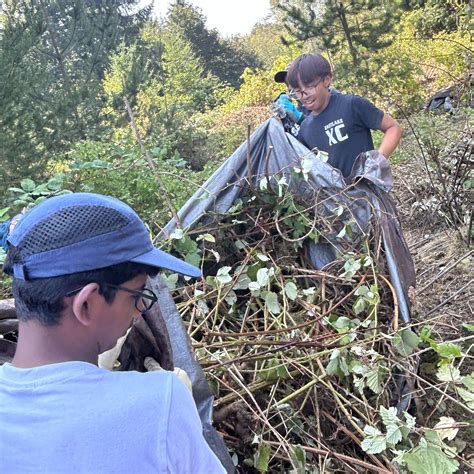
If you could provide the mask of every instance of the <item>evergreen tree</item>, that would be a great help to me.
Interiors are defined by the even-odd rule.
[[[245,43],[247,48],[252,51],[263,65],[266,70],[272,66],[279,56],[281,56],[283,51],[287,52],[291,49],[282,44],[281,38],[286,33],[282,23],[275,21],[260,23],[255,26],[250,34],[241,38]]]
[[[426,38],[430,38],[439,33],[451,33],[461,30],[468,31],[470,27],[472,32],[471,20],[472,18],[472,2],[469,0],[410,0],[405,0],[411,5],[407,5],[407,9],[411,7],[418,7],[423,9],[423,15],[421,15],[416,27],[421,37]]]
[[[285,14],[285,25],[290,34],[298,41],[304,41],[314,39],[318,48],[322,51],[328,51],[330,55],[337,56],[338,61],[336,67],[340,76],[357,73],[356,77],[360,82],[364,82],[371,69],[368,61],[371,53],[381,50],[390,44],[393,37],[389,34],[395,27],[402,11],[398,1],[360,0],[328,0],[324,1],[300,0],[278,0],[277,5]]]
[[[203,143],[205,131],[199,130],[195,123],[197,118],[216,105],[216,92],[221,86],[218,79],[205,71],[202,60],[194,54],[192,46],[178,29],[164,28],[157,24],[150,23],[143,31],[139,42],[129,47],[123,45],[117,54],[112,57],[111,66],[104,80],[104,88],[108,101],[106,110],[116,119],[116,125],[129,129],[129,120],[123,109],[123,96],[127,96],[134,109],[136,121],[146,141],[155,145],[155,151],[159,149],[162,157],[185,160],[195,168],[201,168],[205,160],[198,149]]]
[[[255,54],[237,42],[220,38],[216,29],[209,30],[206,26],[204,15],[196,8],[184,0],[176,0],[169,10],[167,21],[167,29],[179,31],[187,40],[192,47],[194,54],[202,60],[206,71],[233,86],[238,87],[241,82],[241,76],[246,67],[255,68],[261,65]]]
[[[3,6],[0,42],[0,156],[0,178],[6,184],[23,176],[36,174],[46,167],[48,158],[53,154],[65,151],[70,143],[77,140],[96,136],[102,128],[100,109],[103,103],[100,83],[108,64],[109,56],[121,41],[131,42],[150,13],[150,8],[137,9],[138,0],[106,0],[99,2],[91,0],[6,0]]]

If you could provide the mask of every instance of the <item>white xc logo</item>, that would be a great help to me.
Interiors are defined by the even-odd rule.
[[[347,134],[343,135],[342,136],[341,129],[344,128],[344,124],[340,124],[328,130],[326,130],[326,133],[329,138],[329,146],[336,144],[345,140],[349,138]],[[336,137],[333,137],[335,133]]]

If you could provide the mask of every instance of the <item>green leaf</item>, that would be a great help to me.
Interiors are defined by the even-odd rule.
[[[392,343],[399,354],[406,357],[412,354],[417,347],[419,343],[419,339],[417,335],[409,328],[405,328],[400,331],[396,333],[393,339]]]
[[[243,206],[243,202],[241,199],[237,199],[234,204],[235,205],[231,206],[227,212],[229,214],[235,213],[240,211],[241,210]]]
[[[245,241],[243,241],[239,239],[236,239],[234,243],[235,247],[239,250],[244,250],[248,247]]]
[[[363,285],[361,286],[353,293],[357,296],[366,296],[370,290],[369,289],[367,286]]]
[[[396,425],[389,425],[387,428],[386,438],[387,444],[394,446],[401,441],[403,437],[402,434],[401,427]]]
[[[306,288],[302,290],[304,296],[310,296],[315,295],[316,291],[316,288],[314,287],[309,287],[311,288]]]
[[[401,420],[397,417],[397,409],[394,407],[390,407],[387,409],[381,405],[380,410],[380,415],[384,424],[386,428],[386,440],[388,445],[394,446],[402,440],[403,436],[402,428],[402,424]]]
[[[439,344],[433,349],[443,358],[452,359],[457,358],[462,356],[460,347],[456,344],[448,342]]]
[[[47,186],[48,190],[51,191],[59,191],[61,188],[63,184],[63,176],[57,176],[48,181]]]
[[[298,472],[305,472],[306,462],[306,454],[304,450],[300,445],[292,446],[292,447],[290,451],[290,455],[293,466],[296,470]]]
[[[339,349],[334,349],[331,355],[330,360],[326,368],[327,373],[330,375],[337,375],[341,377],[348,376],[350,372],[344,355]]]
[[[257,271],[257,275],[256,277],[257,281],[260,286],[261,287],[265,287],[268,285],[270,278],[270,273],[268,268],[262,268]]]
[[[35,190],[36,186],[35,182],[33,180],[26,178],[28,179],[23,179],[20,184],[21,188],[25,191],[27,192],[31,192]]]
[[[469,390],[474,392],[474,373],[472,373],[468,375],[463,377],[461,381],[462,384]]]
[[[474,332],[474,325],[472,324],[467,323],[463,323],[462,327],[471,332]]]
[[[254,467],[260,472],[264,472],[268,471],[268,463],[270,458],[271,450],[270,444],[262,443],[259,446],[254,459]]]
[[[416,423],[416,418],[407,412],[404,412],[405,422],[407,427],[410,431],[415,427]]]
[[[387,446],[385,436],[376,428],[369,425],[364,426],[364,432],[366,436],[362,442],[361,447],[366,453],[371,454],[377,454],[382,452],[386,450]]]
[[[269,311],[273,314],[280,314],[281,310],[280,305],[278,301],[278,296],[276,293],[272,292],[266,292],[265,297],[265,304]]]
[[[366,379],[367,387],[373,391],[374,393],[378,394],[382,392],[383,382],[384,380],[383,373],[376,364],[374,368],[367,372]]]
[[[345,270],[342,276],[345,278],[350,279],[354,276],[357,271],[361,268],[361,260],[359,259],[354,259],[354,257],[349,257],[346,261],[344,265],[344,270]]]
[[[202,234],[197,237],[196,240],[197,241],[203,240],[208,242],[215,243],[215,237],[212,235],[208,233],[204,233],[206,234]]]
[[[235,292],[236,291],[230,290],[227,294],[225,298],[226,303],[232,306],[237,302],[237,296]]]
[[[458,383],[461,381],[461,378],[459,369],[455,367],[450,364],[443,364],[439,369],[436,374],[438,379],[443,382],[447,382]]]
[[[297,298],[298,294],[298,289],[295,283],[290,281],[285,284],[284,290],[286,295],[289,299],[293,301]]]
[[[283,379],[288,377],[288,371],[285,365],[281,361],[281,360],[275,357],[267,361],[264,368],[258,373],[259,377],[263,380],[270,381],[275,381],[279,379]]]
[[[248,288],[254,296],[259,296],[260,294],[260,286],[257,282],[251,281],[250,282],[248,285]]]
[[[5,208],[0,209],[0,222],[1,222],[8,219],[8,212],[10,209],[9,207],[5,207]]]
[[[457,390],[460,397],[465,401],[467,406],[471,409],[474,409],[474,393],[471,392],[460,387]]]
[[[442,416],[437,424],[433,428],[443,441],[443,439],[453,440],[456,436],[460,428],[452,428],[456,423],[453,418],[449,417]]]
[[[173,240],[180,240],[184,237],[184,233],[182,229],[176,228],[172,233],[169,238]]]
[[[356,316],[360,314],[366,310],[368,305],[367,306],[367,301],[362,297],[361,297],[357,299],[353,306],[353,310]]]
[[[397,415],[397,409],[394,407],[389,407],[388,409],[381,405],[380,410],[380,415],[384,424],[387,428],[388,425],[394,424],[398,424],[400,421]]]
[[[27,206],[33,201],[29,196],[25,195],[21,197],[23,198],[22,199],[18,199],[13,202],[13,205],[17,207],[22,207],[22,208]]]
[[[266,191],[268,190],[269,182],[269,178],[265,177],[261,179],[259,185],[260,191]]]
[[[251,282],[251,280],[246,273],[241,273],[238,278],[237,282],[234,284],[233,289],[236,290],[244,290],[249,289],[249,285]],[[235,272],[238,273],[238,271]]]
[[[330,324],[339,332],[345,332],[349,329],[355,325],[352,320],[345,316],[341,316],[336,319]]]
[[[343,239],[341,238],[345,237],[346,233],[346,227],[345,225],[337,235],[336,237],[339,239]]]
[[[432,329],[428,326],[423,326],[423,327],[419,333],[419,338],[420,336],[421,341],[428,343],[431,347],[434,343],[436,346],[436,344],[435,340],[431,337],[432,333]]]
[[[373,261],[371,257],[370,256],[366,256],[364,259],[364,265],[363,263],[364,267],[366,267],[371,266],[373,263]],[[375,286],[374,284],[373,286]],[[378,289],[377,290],[378,292]]]
[[[185,261],[190,264],[195,266],[198,267],[200,266],[201,258],[199,254],[197,253],[188,253],[185,257]]]
[[[173,273],[169,275],[164,274],[166,273],[161,273],[161,275],[164,279],[169,290],[173,290],[177,287],[176,286],[179,276],[177,273]]]
[[[9,189],[8,187],[8,191],[14,193],[20,194],[24,194],[25,192],[25,190],[21,188],[14,187],[10,187]]]
[[[427,434],[427,438],[422,438],[418,446],[404,455],[404,461],[412,474],[452,474],[456,472],[460,464],[455,459],[451,459],[438,445],[442,444],[441,440],[435,444]]]
[[[231,282],[232,278],[229,274],[231,267],[229,266],[225,266],[220,268],[219,269],[216,276],[217,281],[218,281],[222,284],[226,284]]]

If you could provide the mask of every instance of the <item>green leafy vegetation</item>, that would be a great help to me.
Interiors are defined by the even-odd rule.
[[[423,239],[429,241],[432,229],[455,229],[462,245],[471,247],[443,267],[437,260],[419,269],[421,275],[435,267],[435,277],[419,290],[422,299],[439,276],[454,268],[469,276],[474,234],[472,207],[473,182],[471,149],[472,111],[469,69],[473,57],[470,33],[471,6],[468,1],[404,0],[390,2],[274,0],[272,17],[256,26],[250,34],[226,39],[207,27],[203,13],[187,1],[176,1],[163,21],[155,21],[139,1],[5,0],[0,13],[0,225],[52,195],[84,191],[112,195],[129,203],[146,220],[152,236],[158,235],[164,225],[251,132],[272,115],[270,104],[286,87],[273,81],[274,75],[302,53],[320,51],[334,66],[334,85],[339,91],[364,95],[402,121],[406,135],[391,162],[399,174],[394,186],[407,188],[398,206],[408,222],[423,229]],[[361,235],[349,210],[337,203],[330,218],[317,212],[319,203],[302,202],[289,191],[286,175],[261,179],[253,195],[245,195],[224,215],[208,215],[220,225],[176,230],[162,246],[205,270],[206,279],[195,286],[173,274],[164,276],[185,322],[197,356],[216,394],[216,412],[232,406],[237,414],[220,425],[239,472],[329,472],[395,467],[401,472],[438,474],[470,471],[472,464],[474,394],[472,322],[462,315],[462,324],[450,323],[458,292],[447,285],[445,300],[430,302],[429,318],[413,296],[414,322],[406,326],[394,320],[396,302],[387,281],[379,234]],[[329,268],[318,274],[302,264],[306,244],[323,242],[330,231],[342,248]],[[453,113],[424,110],[427,102],[437,90],[452,86]],[[291,178],[306,181],[311,163],[307,157],[291,170]],[[10,278],[0,278],[0,295],[10,297]],[[134,128],[124,101],[132,106]],[[446,237],[437,253],[452,244]],[[444,333],[454,325],[457,333]],[[420,242],[411,242],[414,253]],[[0,248],[0,264],[6,255]]]

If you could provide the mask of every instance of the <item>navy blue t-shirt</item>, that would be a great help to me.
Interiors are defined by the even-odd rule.
[[[331,96],[328,106],[318,115],[311,114],[305,118],[301,125],[298,138],[304,145],[311,149],[316,148],[329,154],[328,163],[342,172],[343,176],[347,177],[350,173],[356,157],[362,152],[374,149],[371,133],[371,129],[379,129],[384,113],[368,100],[357,95],[336,94]]]

